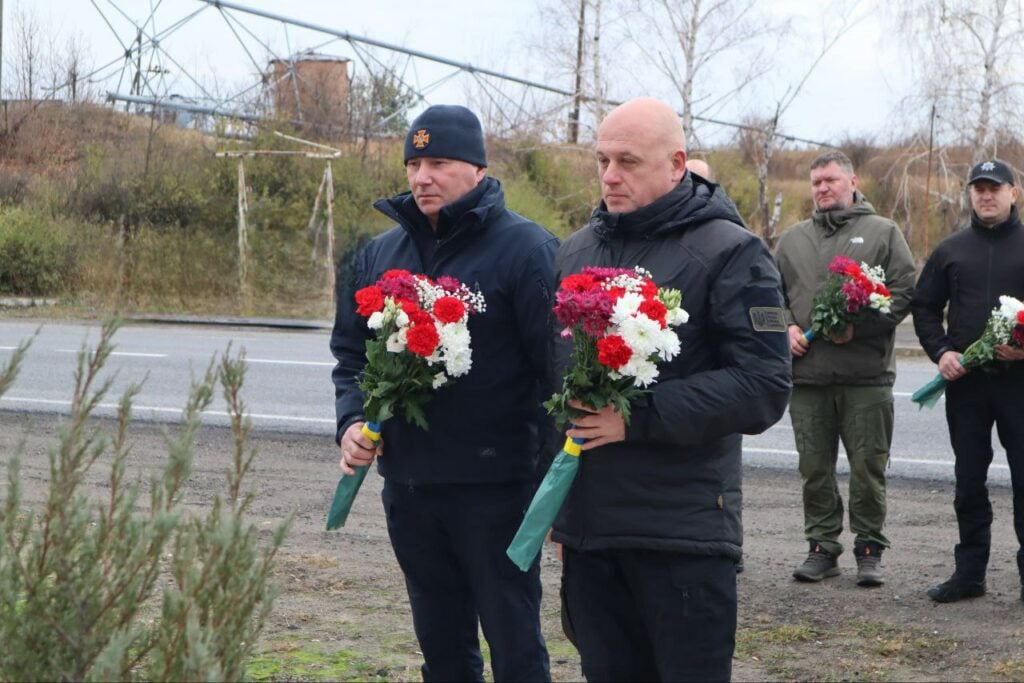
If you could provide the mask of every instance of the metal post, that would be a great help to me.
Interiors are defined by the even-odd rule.
[[[580,0],[580,6],[578,28],[574,94],[573,95],[573,109],[570,115],[569,128],[569,141],[574,144],[578,144],[580,114],[582,94],[583,49],[585,32],[585,12],[587,0]]]
[[[932,170],[932,162],[934,143],[934,132],[936,113],[936,107],[934,102],[931,109],[928,159],[927,164],[924,210],[923,229],[923,249],[922,260],[927,258],[929,254],[929,213],[928,209],[930,198],[930,190]]]
[[[244,159],[239,157],[238,174],[238,243],[239,259],[238,270],[240,291],[244,297],[247,292],[247,261],[248,251],[247,228],[247,216],[248,208],[244,166]]]

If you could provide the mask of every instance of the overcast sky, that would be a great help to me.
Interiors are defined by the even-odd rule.
[[[545,35],[537,0],[295,0],[231,0],[240,5],[344,31],[568,89],[568,78],[553,80],[551,64],[540,58],[536,43]],[[59,50],[72,35],[86,46],[90,61],[96,68],[112,61],[118,62],[104,73],[111,77],[96,88],[128,93],[130,84],[119,80],[121,57],[135,30],[119,10],[141,24],[156,5],[156,31],[163,31],[188,14],[199,11],[197,16],[162,42],[167,91],[191,96],[196,90],[192,78],[207,85],[215,81],[223,88],[237,89],[247,82],[254,82],[257,69],[219,11],[197,0],[5,0],[4,5],[4,89],[9,92],[12,74],[13,31],[17,13],[28,11],[40,21],[45,40],[54,40]],[[863,17],[824,58],[784,117],[781,128],[792,135],[834,143],[848,135],[886,136],[903,123],[896,119],[900,99],[910,91],[909,56],[900,52],[900,41],[882,17],[867,12],[865,0],[856,16]],[[731,106],[717,113],[717,117],[738,122],[746,114],[771,111],[774,101],[805,72],[832,17],[823,14],[835,4],[793,0],[764,0],[760,5],[775,17],[792,17],[796,33],[777,50],[778,67],[758,86],[747,89]],[[321,52],[356,58],[348,42],[338,41],[323,45],[330,37],[238,12],[230,12],[233,25],[258,63],[266,54],[256,37],[281,55],[316,46]],[[655,71],[632,56],[625,64],[625,50],[612,47],[606,51],[613,98],[652,94],[677,102]],[[404,69],[406,77],[421,89],[450,74],[452,69],[419,61],[408,62],[376,50],[375,55]],[[427,92],[430,103],[465,101],[468,77],[462,76]],[[726,78],[736,65],[720,63],[715,78]],[[713,126],[701,129],[708,138],[724,135]]]

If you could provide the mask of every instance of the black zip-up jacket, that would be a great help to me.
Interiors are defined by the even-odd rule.
[[[1012,207],[1010,217],[1004,222],[989,229],[980,223],[973,212],[970,226],[944,239],[927,260],[917,283],[911,306],[915,330],[922,346],[934,363],[948,350],[962,352],[983,334],[989,314],[999,305],[998,297],[1004,294],[1024,300],[1024,229],[1016,207]],[[1006,363],[1006,370],[1024,374],[1024,362]],[[945,328],[943,324],[943,314],[948,302],[948,313]]]
[[[408,192],[376,203],[376,208],[400,224],[374,239],[356,254],[351,276],[340,283],[336,318],[330,346],[338,362],[332,374],[336,391],[337,439],[352,423],[363,419],[363,396],[356,383],[365,363],[365,341],[371,337],[364,318],[355,312],[354,290],[373,284],[387,269],[400,268],[434,277],[448,275],[480,290],[485,297],[486,311],[469,317],[472,351],[472,370],[438,390],[425,409],[429,430],[424,432],[398,416],[383,422],[384,455],[378,459],[379,472],[389,481],[410,485],[520,481],[535,479],[542,435],[540,403],[550,392],[546,381],[553,286],[552,261],[559,240],[543,228],[505,208],[503,190],[497,180],[487,177],[474,190],[442,209],[435,233]]]
[[[683,350],[673,361],[659,365],[660,375],[650,394],[634,404],[625,441],[589,450],[581,456],[579,473],[554,527],[554,539],[577,549],[643,548],[739,558],[741,553],[741,433],[760,433],[781,418],[791,393],[791,366],[779,272],[763,242],[745,229],[733,204],[717,185],[688,173],[673,191],[647,206],[626,214],[607,213],[603,204],[594,213],[587,227],[568,238],[556,254],[556,275],[561,278],[586,266],[629,267],[639,265],[651,272],[658,286],[678,288],[690,320],[677,328]],[[558,344],[558,367],[565,367],[566,344]]]

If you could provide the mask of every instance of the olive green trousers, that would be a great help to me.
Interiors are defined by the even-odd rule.
[[[798,453],[802,487],[806,539],[818,541],[824,549],[838,556],[844,550],[839,538],[843,529],[844,509],[836,477],[839,440],[845,448],[850,470],[849,491],[850,528],[858,542],[873,542],[885,547],[891,545],[883,532],[886,514],[886,485],[885,470],[889,460],[894,422],[892,387],[887,386],[834,385],[830,386],[797,385],[794,389],[790,404],[790,413]]]

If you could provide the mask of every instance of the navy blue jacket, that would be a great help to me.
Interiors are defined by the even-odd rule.
[[[688,172],[678,187],[649,205],[625,214],[596,210],[588,226],[567,239],[556,256],[556,274],[560,279],[586,266],[629,267],[639,265],[651,272],[658,286],[678,288],[690,320],[677,328],[682,351],[674,360],[659,365],[660,376],[648,395],[631,405],[632,417],[625,440],[584,452],[574,484],[554,526],[554,539],[577,549],[640,548],[741,558],[741,435],[763,432],[783,415],[791,392],[791,365],[780,275],[764,243],[745,229],[733,204],[719,186]],[[560,344],[556,367],[563,365],[567,345]]]
[[[338,362],[333,372],[339,438],[350,424],[363,419],[363,396],[356,383],[365,362],[365,341],[371,337],[364,318],[355,312],[354,290],[373,284],[387,269],[400,268],[434,277],[449,275],[484,293],[486,312],[470,316],[468,323],[472,341],[472,370],[438,390],[425,409],[430,430],[424,431],[395,416],[383,424],[384,455],[378,459],[379,471],[388,481],[411,485],[516,481],[534,479],[543,435],[541,403],[551,392],[546,380],[553,287],[553,257],[559,241],[549,231],[505,208],[503,191],[498,180],[487,177],[474,190],[442,209],[435,233],[408,192],[376,203],[374,207],[400,224],[372,240],[355,255],[351,276],[340,282],[331,349]]]

